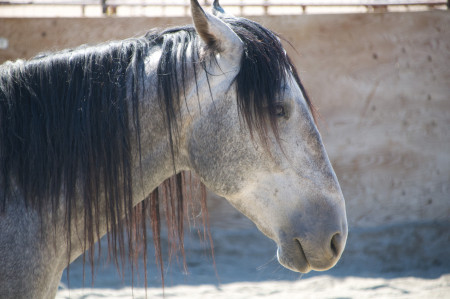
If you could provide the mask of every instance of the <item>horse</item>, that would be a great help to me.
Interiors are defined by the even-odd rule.
[[[161,268],[160,213],[165,213],[175,247],[183,249],[183,216],[189,194],[190,170],[200,178],[200,193],[204,199],[205,187],[223,197],[257,225],[260,231],[276,243],[278,263],[291,270],[304,273],[327,270],[335,265],[343,252],[347,237],[347,225],[344,197],[322,142],[314,117],[314,109],[294,65],[283,47],[279,36],[255,22],[227,14],[216,0],[210,13],[205,12],[196,0],[191,0],[192,25],[149,31],[145,36],[39,55],[27,61],[7,62],[0,67],[0,298],[54,298],[64,269],[91,248],[88,257],[93,267],[94,244],[104,235],[108,236],[108,251],[119,268],[125,257],[133,260],[139,247],[146,244],[146,218],[150,218],[157,258]],[[206,207],[202,201],[202,214],[206,217]]]

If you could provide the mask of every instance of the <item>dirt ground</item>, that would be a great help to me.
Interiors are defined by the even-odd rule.
[[[322,276],[304,279],[295,282],[275,281],[252,283],[247,282],[227,284],[218,287],[211,285],[189,286],[178,286],[164,289],[165,298],[208,298],[223,299],[266,298],[288,299],[295,298],[313,299],[324,298],[356,298],[360,299],[371,298],[449,298],[450,286],[450,275],[447,274],[435,279],[427,279],[412,277],[390,279],[380,278],[373,278],[351,277],[339,278],[328,276]],[[145,298],[145,290],[125,288],[117,290],[105,289],[91,289],[67,291],[59,291],[57,298],[88,299],[113,298],[131,298],[133,293],[135,298]],[[148,293],[148,298],[163,298],[161,289],[149,288]]]

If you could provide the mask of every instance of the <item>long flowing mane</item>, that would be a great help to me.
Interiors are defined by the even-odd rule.
[[[157,71],[157,96],[166,118],[166,127],[173,153],[177,139],[177,112],[189,84],[197,84],[197,74],[207,69],[207,63],[212,63],[215,49],[206,47],[206,54],[200,55],[200,47],[204,47],[191,25],[164,30],[155,30],[142,37],[37,56],[26,62],[7,63],[0,67],[0,188],[3,192],[0,202],[0,213],[9,208],[7,203],[23,197],[29,208],[35,209],[42,215],[48,204],[54,213],[63,206],[68,221],[68,237],[71,233],[70,220],[75,214],[75,209],[82,207],[84,212],[85,249],[91,248],[100,235],[98,211],[105,211],[108,232],[108,249],[118,267],[127,255],[132,261],[140,244],[144,246],[144,260],[146,260],[146,218],[150,218],[157,259],[162,269],[160,234],[160,210],[165,211],[172,248],[183,250],[183,216],[188,195],[186,185],[191,180],[189,174],[176,174],[165,182],[136,207],[132,203],[132,147],[140,149],[139,100],[144,99],[145,57],[153,47],[159,47],[162,52]],[[240,71],[235,80],[239,112],[250,130],[265,142],[270,129],[277,135],[275,116],[271,112],[276,105],[278,93],[289,72],[293,74],[307,101],[311,105],[294,66],[285,52],[277,35],[254,22],[244,19],[227,19],[226,21],[244,43],[244,51]],[[205,188],[200,186],[204,224],[207,225]],[[93,270],[93,250],[90,250],[90,262]]]

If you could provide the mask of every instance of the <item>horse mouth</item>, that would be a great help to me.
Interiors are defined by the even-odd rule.
[[[306,257],[305,253],[301,244],[299,240],[295,240],[291,245],[287,246],[283,246],[279,245],[277,251],[277,257],[280,264],[286,268],[290,270],[295,272],[306,273],[311,272],[312,268]]]

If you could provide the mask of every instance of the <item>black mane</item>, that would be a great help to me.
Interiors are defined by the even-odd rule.
[[[177,111],[188,84],[197,84],[197,73],[207,68],[204,60],[187,63],[187,56],[199,58],[199,48],[203,46],[192,25],[164,30],[153,30],[143,37],[38,56],[26,62],[6,63],[0,67],[0,188],[4,191],[0,202],[0,214],[8,208],[8,202],[23,196],[28,206],[42,212],[47,204],[55,212],[63,195],[67,220],[71,219],[75,206],[84,206],[86,249],[91,247],[99,233],[98,210],[106,210],[109,249],[118,265],[118,256],[125,257],[125,238],[122,233],[125,227],[129,239],[142,238],[145,249],[145,216],[148,207],[150,216],[158,258],[161,262],[161,250],[159,240],[159,199],[166,201],[165,209],[172,236],[182,251],[184,191],[185,176],[179,174],[168,180],[137,207],[132,207],[132,148],[140,146],[139,100],[144,97],[144,58],[152,47],[161,47],[162,53],[157,69],[158,79],[157,96],[165,113],[168,135],[173,149],[176,141]],[[293,74],[303,92],[308,104],[310,103],[294,67],[276,35],[258,24],[245,19],[226,20],[244,43],[244,53],[240,71],[235,80],[239,110],[251,131],[255,131],[265,142],[269,129],[277,132],[275,117],[270,111],[275,107],[281,86],[289,72]],[[142,229],[136,232],[135,219],[143,220]],[[127,247],[132,253],[136,246],[127,241]],[[191,42],[194,46],[191,53],[186,52]],[[131,131],[137,132],[136,140],[132,140]],[[206,49],[213,55],[214,49]],[[90,260],[93,267],[93,253]]]
[[[270,128],[279,142],[276,117],[274,112],[282,92],[282,85],[286,83],[288,74],[292,74],[296,82],[299,86],[309,108],[313,113],[313,108],[305,89],[301,82],[294,64],[291,61],[281,44],[279,36],[267,29],[256,23],[246,19],[230,19],[229,21],[232,28],[244,43],[244,54],[241,65],[240,71],[236,78],[237,98],[239,107],[239,111],[245,120],[251,132],[255,129],[263,143],[267,148],[267,134]],[[266,126],[270,123],[270,127]]]

